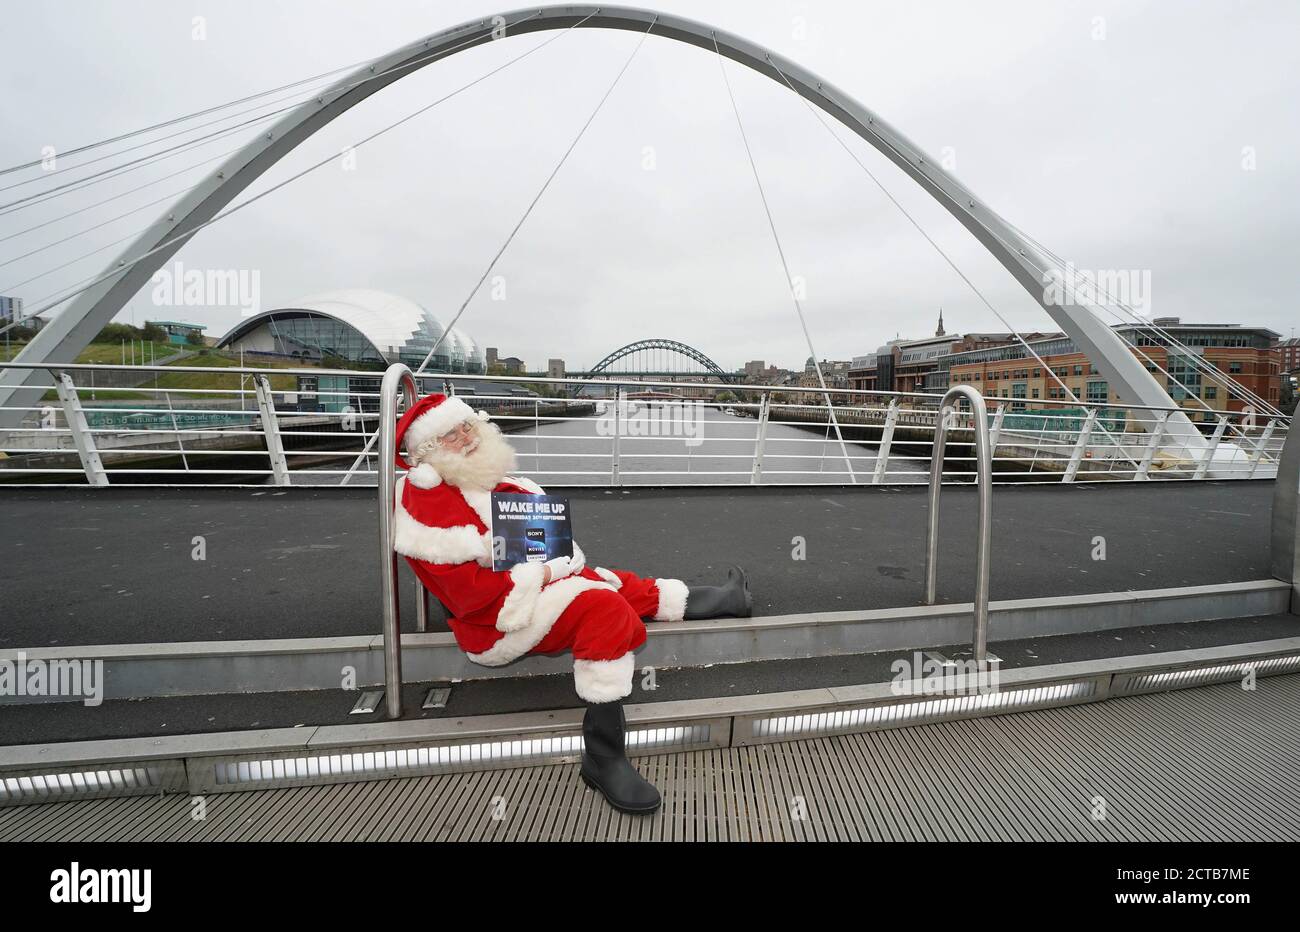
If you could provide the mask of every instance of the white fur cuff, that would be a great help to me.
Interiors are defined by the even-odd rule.
[[[531,622],[533,611],[542,588],[545,571],[542,563],[521,563],[511,568],[510,573],[513,585],[503,604],[496,621],[495,627],[502,632],[516,631],[525,627]]]
[[[585,702],[602,703],[620,700],[628,696],[632,688],[632,680],[635,670],[635,658],[633,653],[629,652],[614,660],[598,661],[575,659],[574,664],[575,691]]]
[[[657,578],[655,582],[659,593],[658,609],[653,619],[657,621],[678,621],[683,620],[687,602],[688,588],[682,581],[674,579],[665,579]]]

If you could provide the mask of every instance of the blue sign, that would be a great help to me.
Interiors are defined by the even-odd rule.
[[[493,569],[505,572],[515,565],[527,562],[543,562],[562,556],[572,556],[573,548],[568,499],[560,496],[493,492],[491,496],[492,507]]]

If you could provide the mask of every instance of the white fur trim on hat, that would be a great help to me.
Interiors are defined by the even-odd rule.
[[[459,398],[452,396],[415,419],[409,426],[404,435],[405,447],[409,454],[414,452],[422,443],[446,433],[465,420],[478,417],[471,407]]]
[[[487,666],[501,666],[509,663],[527,653],[543,640],[565,609],[583,592],[594,589],[614,590],[608,584],[578,576],[570,576],[545,586],[535,602],[530,623],[525,627],[506,633],[487,650],[476,654],[467,652],[468,660]]]
[[[574,659],[574,671],[575,691],[585,702],[602,703],[620,700],[628,696],[632,689],[632,679],[635,672],[635,658],[633,653],[629,652],[616,659],[600,661]]]
[[[687,602],[688,588],[682,581],[674,579],[659,578],[655,580],[659,595],[658,608],[653,620],[662,621],[678,621],[683,620]]]

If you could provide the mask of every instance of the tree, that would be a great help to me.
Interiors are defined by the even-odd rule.
[[[106,326],[93,338],[92,342],[99,343],[117,343],[141,339],[141,332],[136,328],[126,324],[111,323]]]

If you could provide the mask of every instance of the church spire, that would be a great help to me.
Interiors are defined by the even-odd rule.
[[[940,307],[937,330],[934,336],[938,337],[946,336],[943,322],[942,309]]]

